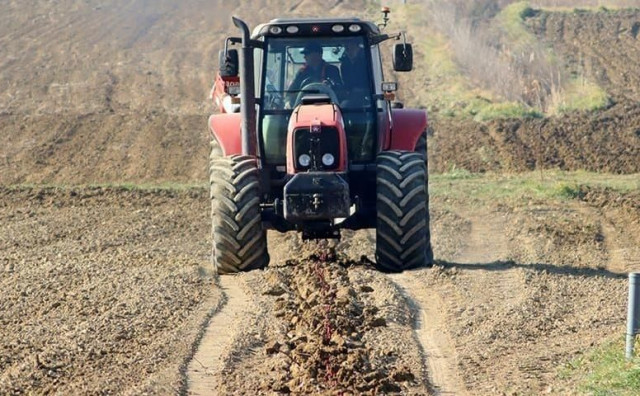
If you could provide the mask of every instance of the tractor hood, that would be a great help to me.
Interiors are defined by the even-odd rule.
[[[344,128],[344,123],[341,112],[338,106],[332,103],[319,103],[315,104],[305,104],[297,106],[293,112],[288,125],[287,144],[287,173],[292,174],[298,172],[300,167],[296,166],[295,162],[300,154],[297,150],[299,151],[300,141],[301,137],[312,139],[317,138],[323,144],[333,147],[334,154],[337,160],[336,166],[331,168],[334,171],[343,171],[347,169],[348,159]]]

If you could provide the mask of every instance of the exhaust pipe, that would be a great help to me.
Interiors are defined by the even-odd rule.
[[[250,33],[247,24],[239,18],[233,16],[232,20],[235,26],[239,28],[242,32],[242,43],[240,63],[240,89],[241,101],[240,106],[241,116],[241,124],[242,154],[256,156],[256,145],[257,141],[256,134],[256,121],[255,96],[255,85],[253,69],[253,48],[251,45]]]

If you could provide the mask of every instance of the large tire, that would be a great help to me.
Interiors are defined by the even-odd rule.
[[[376,266],[379,270],[387,272],[397,272],[422,266],[432,266],[432,257],[429,230],[427,175],[424,156],[420,153],[403,151],[387,151],[379,154],[377,158],[377,196],[376,257]]]
[[[212,236],[213,242],[212,259],[215,270],[220,274],[236,273],[265,267],[269,261],[266,238],[266,232],[262,226],[260,206],[260,189],[255,157],[236,155],[222,157],[216,152],[216,148],[212,147],[210,167],[210,192],[212,212]]]
[[[430,230],[429,223],[430,225],[429,195],[429,180],[428,176],[429,172],[428,159],[428,153],[427,136],[429,133],[430,129],[426,129],[421,135],[418,140],[414,151],[423,155],[424,156],[426,171],[426,182],[427,196],[426,201],[427,209],[427,234],[426,234],[428,249],[427,255],[428,257],[426,266],[431,267],[433,264],[433,253],[432,246],[430,240]]]

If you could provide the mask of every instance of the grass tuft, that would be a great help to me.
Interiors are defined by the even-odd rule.
[[[537,11],[531,8],[528,1],[518,1],[507,6],[500,12],[496,18],[501,28],[509,40],[510,44],[521,48],[535,42],[536,40],[535,36],[527,29],[523,23],[525,19],[536,15]]]
[[[610,106],[612,102],[610,97],[601,87],[596,84],[591,83],[587,81],[576,79],[567,85],[558,103],[554,103],[549,111],[553,114],[561,114],[573,111],[594,111],[604,109]]]
[[[559,197],[566,199],[580,199],[584,197],[584,192],[580,185],[576,184],[571,184],[559,183],[555,188],[554,194]]]
[[[469,171],[465,169],[459,168],[452,166],[450,170],[446,173],[438,175],[440,180],[445,181],[462,180],[469,179],[480,176],[480,174],[474,174]]]
[[[502,102],[500,103],[490,104],[483,107],[474,115],[474,120],[479,121],[486,121],[494,119],[534,118],[540,118],[544,116],[540,111],[514,102]]]
[[[637,395],[640,388],[640,358],[636,355],[634,359],[626,360],[624,356],[624,341],[619,339],[602,346],[568,363],[560,371],[560,377],[569,378],[577,382],[577,388],[582,392],[593,395],[615,395],[626,396]],[[640,342],[636,342],[636,351],[640,354]]]
[[[584,192],[588,187],[607,188],[623,193],[627,193],[640,190],[639,174],[627,175],[615,175],[582,171],[568,172],[563,171],[545,170],[542,174],[538,171],[513,174],[481,173],[471,173],[464,169],[453,168],[450,172],[430,175],[430,194],[435,197],[451,198],[455,200],[498,201],[508,202],[538,200],[550,200],[565,201],[583,198]]]

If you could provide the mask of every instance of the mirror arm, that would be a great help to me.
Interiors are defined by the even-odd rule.
[[[227,56],[229,44],[233,45],[242,43],[242,39],[238,37],[227,37],[224,44],[224,49],[225,57]]]
[[[234,45],[243,43],[242,42],[242,38],[238,37],[227,37],[225,41],[224,47],[225,55],[226,56],[228,49],[229,45]],[[265,43],[261,41],[257,40],[249,40],[249,43],[252,48],[257,48],[264,49],[265,45]]]
[[[407,45],[406,36],[405,32],[401,32],[400,34],[402,37],[404,53],[405,57],[406,55],[406,51]],[[397,40],[401,37],[399,37],[395,39]]]
[[[405,36],[403,32],[399,32],[401,33],[386,34],[382,34],[374,36],[370,39],[370,44],[372,45],[376,45],[390,39],[394,39],[396,40],[400,39],[401,36]]]

